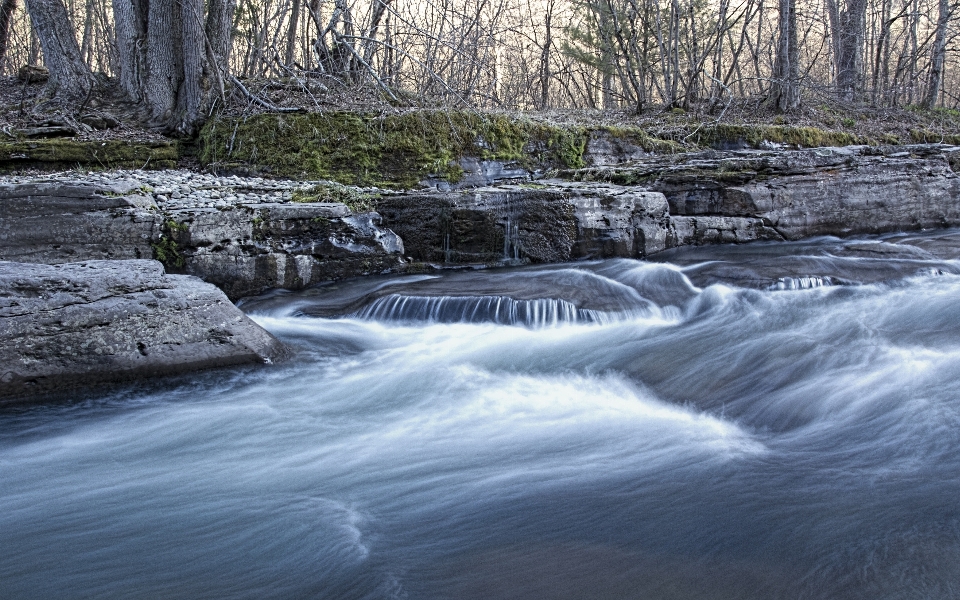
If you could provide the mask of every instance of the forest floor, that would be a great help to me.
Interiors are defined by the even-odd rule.
[[[640,113],[634,110],[551,109],[526,111],[432,105],[413,98],[401,105],[387,100],[376,89],[324,84],[317,80],[291,79],[285,80],[246,80],[245,90],[231,89],[215,103],[214,111],[226,117],[239,117],[282,111],[318,112],[349,111],[388,115],[413,111],[451,108],[506,115],[560,126],[583,127],[628,127],[641,129],[650,136],[696,147],[687,141],[691,132],[703,127],[722,125],[745,127],[763,127],[773,125],[813,128],[829,132],[846,133],[863,139],[937,142],[940,135],[945,140],[960,138],[960,110],[947,108],[925,110],[915,107],[876,107],[865,104],[841,104],[827,96],[805,98],[803,106],[792,113],[780,114],[766,106],[762,99],[735,100],[725,104],[704,102],[694,105],[688,110],[651,107]],[[122,117],[123,110],[107,101],[78,107],[74,115],[42,110],[43,82],[25,82],[13,77],[0,77],[0,141],[39,137],[69,137],[78,141],[104,141],[159,142],[171,139],[132,123]],[[918,132],[922,132],[923,139],[917,139]]]

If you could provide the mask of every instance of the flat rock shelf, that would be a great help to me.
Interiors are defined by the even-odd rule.
[[[279,361],[288,355],[284,345],[244,315],[219,289],[192,276],[166,274],[161,264],[152,260],[128,260],[120,261],[94,261],[56,265],[0,262],[0,405],[67,393],[78,387],[208,368]]]

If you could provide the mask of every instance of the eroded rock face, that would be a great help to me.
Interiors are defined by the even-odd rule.
[[[396,233],[380,227],[380,215],[374,212],[356,214],[341,203],[257,203],[221,208],[180,209],[166,212],[173,225],[168,224],[166,233],[175,243],[186,273],[195,275],[220,287],[233,299],[256,294],[270,288],[298,289],[313,283],[365,274],[379,273],[399,265],[404,251],[403,241]]]
[[[784,151],[709,152],[645,159],[632,166],[581,171],[578,178],[606,180],[662,192],[667,198],[678,229],[691,229],[682,219],[696,216],[695,223],[702,223],[704,217],[760,219],[762,227],[775,230],[781,238],[793,240],[819,235],[847,235],[950,226],[960,223],[960,180],[952,169],[960,157],[960,148],[936,145],[881,148],[869,147],[824,148]],[[743,241],[753,236],[735,227],[734,235],[708,236],[718,241]],[[700,235],[677,237],[681,245],[684,239],[700,240]]]
[[[264,188],[258,181],[228,202],[221,197],[233,188],[206,189],[207,198],[190,201],[170,198],[182,195],[177,187],[160,195],[142,181],[122,179],[90,183],[62,180],[0,185],[0,260],[51,264],[102,259],[161,259],[170,270],[194,275],[220,286],[232,300],[276,287],[295,289],[320,281],[381,272],[396,267],[403,257],[403,242],[396,234],[379,226],[380,216],[375,212],[354,212],[342,203],[291,203],[290,192]]]
[[[247,318],[219,289],[192,276],[165,274],[162,264],[151,260],[128,260],[120,261],[97,261],[52,265],[0,262],[0,405],[47,395],[68,395],[74,387],[240,364],[274,362],[287,356],[287,350],[278,340]]]
[[[234,299],[276,287],[294,289],[322,281],[408,269],[407,258],[426,263],[468,263],[559,262],[582,258],[645,257],[673,247],[910,230],[960,225],[960,180],[953,170],[960,164],[960,148],[938,145],[881,148],[858,147],[768,151],[751,150],[651,156],[639,146],[610,137],[593,136],[588,151],[593,168],[562,173],[573,180],[537,179],[517,165],[476,160],[463,162],[463,184],[479,188],[434,189],[397,193],[368,189],[355,191],[370,201],[355,204],[293,202],[294,191],[311,188],[312,183],[217,176],[179,171],[148,175],[130,171],[90,176],[91,183],[25,181],[0,187],[0,259],[52,263],[109,258],[160,257],[169,268],[213,282]]]
[[[523,259],[539,263],[560,262],[581,258],[642,257],[674,245],[666,198],[660,193],[606,184],[588,184],[557,181],[548,181],[534,185],[506,185],[478,188],[471,191],[415,193],[387,197],[379,202],[378,208],[387,226],[404,240],[406,253],[416,260],[442,262],[496,262]]]
[[[121,180],[107,184],[44,182],[0,185],[0,260],[51,263],[59,263],[81,260],[150,258],[158,229],[157,206],[152,197],[144,193],[138,182]]]

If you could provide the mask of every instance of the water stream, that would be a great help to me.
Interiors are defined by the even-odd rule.
[[[793,244],[716,247],[668,253],[651,262],[624,260],[352,281],[252,298],[241,305],[258,322],[297,349],[297,358],[277,367],[212,372],[0,413],[0,598],[306,598],[361,599],[635,598],[640,599],[960,598],[960,232],[845,241],[828,238]]]

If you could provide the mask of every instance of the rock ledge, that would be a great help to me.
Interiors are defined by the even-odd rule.
[[[51,265],[0,262],[0,405],[29,400],[38,396],[65,395],[74,387],[248,363],[270,363],[287,357],[287,349],[278,340],[254,323],[229,301],[223,292],[193,276],[165,274],[162,264],[151,260],[97,261]]]

